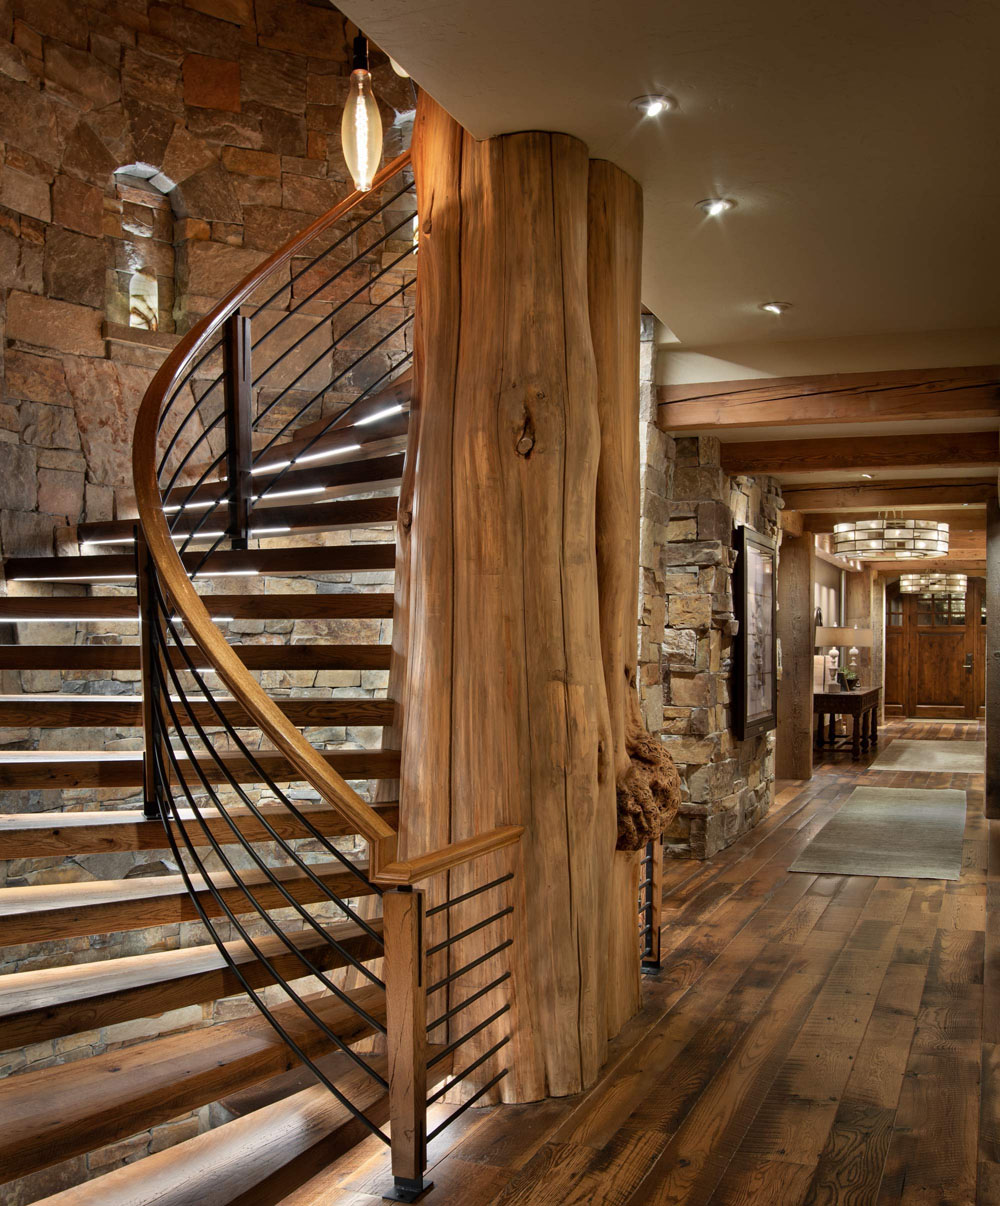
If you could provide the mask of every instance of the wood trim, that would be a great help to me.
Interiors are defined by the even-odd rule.
[[[385,669],[389,660],[389,645],[295,645],[291,646],[234,644],[230,647],[248,669]],[[98,645],[76,646],[54,645],[0,645],[0,669],[105,670],[136,670],[140,668],[139,645]],[[186,655],[199,670],[209,668],[213,663],[198,646],[187,644],[183,652],[175,646],[169,650],[173,667],[180,669],[187,668]]]
[[[191,582],[172,539],[163,510],[156,469],[158,424],[165,398],[194,361],[202,346],[275,269],[290,261],[297,252],[370,196],[356,191],[279,248],[212,309],[175,348],[157,372],[143,400],[136,425],[133,450],[133,469],[137,506],[150,554],[167,596],[181,614],[192,639],[205,652],[223,682],[307,783],[342,813],[375,848],[395,836],[391,826],[357,794],[318,751],[314,749],[254,679],[211,618],[208,609]],[[407,151],[377,174],[373,183],[374,192],[408,166],[411,157]],[[394,561],[394,545],[385,546]]]
[[[954,533],[954,529],[964,529],[969,532],[984,532],[986,527],[986,512],[980,506],[947,510],[934,509],[933,513],[925,509],[907,508],[894,510],[894,518],[909,519],[932,519],[950,524]],[[832,533],[835,524],[873,518],[872,510],[862,510],[811,512],[800,515],[800,521],[805,530],[817,533]],[[787,512],[782,512],[782,523],[784,528],[784,518]]]
[[[996,465],[1000,460],[1000,448],[996,430],[906,435],[900,434],[879,436],[735,442],[721,445],[721,467],[730,474],[779,474],[861,469],[878,470],[914,467],[968,467]]]
[[[987,418],[1000,415],[1000,365],[854,373],[659,386],[657,425],[666,432],[786,425],[859,423],[929,419]]]
[[[378,884],[394,886],[410,886],[518,842],[525,831],[524,826],[502,826],[475,836],[454,842],[436,851],[403,861],[390,863],[375,870],[371,878]]]
[[[384,966],[391,1135],[391,1165],[394,1178],[414,1184],[422,1182],[426,1158],[427,1035],[423,934],[423,893],[396,889],[383,894],[383,934],[385,945]]]

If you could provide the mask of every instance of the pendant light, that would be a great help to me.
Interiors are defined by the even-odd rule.
[[[960,573],[947,574],[943,573],[929,573],[915,574],[902,574],[900,578],[900,592],[906,594],[950,594],[964,596],[967,591],[967,575]]]
[[[852,558],[885,560],[925,558],[946,555],[949,549],[949,524],[927,520],[879,518],[835,525],[833,535],[833,550],[836,555]]]
[[[341,134],[344,157],[358,192],[370,191],[382,155],[382,122],[372,90],[372,82],[369,68],[368,39],[360,35],[354,39],[354,55],[348,96],[341,123]]]

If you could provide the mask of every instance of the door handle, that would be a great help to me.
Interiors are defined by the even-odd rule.
[[[973,654],[967,654],[965,658],[964,665],[964,669],[970,673],[973,669]]]

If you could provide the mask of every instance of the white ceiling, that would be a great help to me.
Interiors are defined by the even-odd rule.
[[[739,0],[501,0],[344,0],[338,5],[478,138],[528,128],[567,131],[586,141],[593,156],[614,160],[643,184],[646,210],[643,300],[685,345],[989,326],[1000,321],[1000,169],[996,152],[1000,110],[996,73],[1000,7],[994,0],[771,0],[765,5]],[[678,112],[646,120],[627,105],[632,96],[661,90],[678,98]],[[693,203],[712,194],[733,197],[739,207],[719,220],[705,219]],[[795,308],[779,319],[758,311],[760,301],[789,300]]]

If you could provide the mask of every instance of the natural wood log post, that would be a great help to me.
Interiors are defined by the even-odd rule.
[[[610,874],[616,838],[613,750],[601,653],[594,517],[600,440],[595,363],[587,307],[588,151],[573,137],[540,133],[515,134],[477,143],[425,96],[420,97],[413,149],[421,217],[414,386],[420,421],[408,561],[410,603],[401,789],[402,851],[421,851],[506,823],[525,824],[513,919],[514,1072],[501,1083],[505,1097],[523,1100],[574,1092],[593,1082],[606,1053]]]
[[[814,610],[814,537],[810,531],[798,537],[784,536],[780,546],[777,580],[777,634],[781,643],[782,676],[778,685],[778,710],[775,755],[778,778],[807,779],[812,777]]]
[[[680,800],[680,782],[668,752],[645,731],[637,691],[639,550],[639,372],[642,197],[638,183],[607,160],[590,162],[588,186],[588,305],[598,384],[597,401],[601,446],[596,495],[596,544],[602,657],[610,716],[618,813],[618,847],[611,870],[611,928],[608,955],[608,1033],[613,1036],[641,1005],[639,948],[635,924],[639,860],[648,840],[659,835],[676,813]]]

